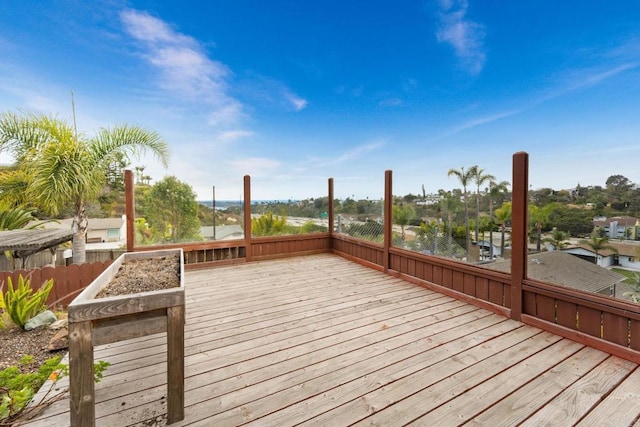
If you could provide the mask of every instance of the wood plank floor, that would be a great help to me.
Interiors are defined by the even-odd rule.
[[[185,419],[175,426],[285,426],[301,424],[323,426],[374,425],[388,426],[511,425],[564,425],[623,426],[637,423],[640,412],[640,371],[635,364],[386,275],[333,255],[317,255],[186,272],[187,316],[185,335]],[[166,344],[163,334],[96,347],[95,358],[112,364],[96,388],[96,425],[101,426],[145,426],[166,424]],[[68,426],[68,400],[57,401],[27,426]],[[59,387],[69,386],[64,378]]]

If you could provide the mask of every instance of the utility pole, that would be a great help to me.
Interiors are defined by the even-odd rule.
[[[213,187],[213,197],[212,201],[213,215],[213,240],[216,240],[216,205],[215,188],[215,184]]]

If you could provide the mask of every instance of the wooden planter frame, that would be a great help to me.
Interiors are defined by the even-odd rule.
[[[95,346],[163,332],[167,332],[167,408],[168,424],[184,419],[184,325],[185,321],[184,272],[184,254],[181,248],[164,250],[130,253],[123,254],[87,287],[68,307],[69,329],[70,412],[71,426],[95,426],[95,394],[93,369],[94,357],[93,351]],[[172,256],[179,255],[180,267],[180,286],[175,288],[96,299],[95,295],[111,281],[122,264],[133,259],[148,259],[163,256]]]

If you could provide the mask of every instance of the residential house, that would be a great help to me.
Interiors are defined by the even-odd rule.
[[[89,218],[86,239],[87,243],[121,242],[126,240],[126,217],[123,215],[122,217],[110,218]]]
[[[589,262],[561,251],[548,251],[528,255],[527,273],[530,278],[544,282],[608,296],[616,296],[616,286],[625,280],[625,276],[604,268],[599,267]],[[483,265],[483,267],[504,272],[510,272],[511,260],[502,260],[496,262]]]
[[[601,267],[620,266],[620,267],[640,271],[640,244],[634,243],[625,243],[609,241],[606,245],[612,247],[598,251],[597,260],[596,259],[596,251],[586,244],[580,244],[564,248],[563,252],[573,255],[588,261]]]
[[[213,233],[214,233],[213,226],[206,226],[200,227],[200,233],[205,240],[224,240],[243,239],[244,237],[244,232],[242,226],[238,225],[217,225],[215,228],[215,239]]]
[[[593,221],[595,227],[603,229],[605,231],[605,235],[610,239],[640,240],[640,221],[638,218],[627,216],[620,216],[618,217],[613,217],[609,218],[603,217],[596,217]]]

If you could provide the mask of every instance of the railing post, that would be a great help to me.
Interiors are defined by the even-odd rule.
[[[251,260],[252,256],[251,239],[251,223],[252,225],[251,216],[251,184],[249,175],[244,175],[244,226],[245,248],[245,258],[247,262]]]
[[[133,252],[135,248],[135,203],[133,173],[131,170],[125,170],[125,204],[126,228],[127,252]]]
[[[392,207],[393,203],[392,188],[392,170],[385,170],[385,182],[384,205],[384,232],[383,236],[384,254],[383,264],[384,272],[388,272],[390,264],[390,249],[392,237]]]
[[[527,152],[518,152],[513,155],[512,188],[512,234],[511,238],[512,244],[511,275],[511,318],[517,320],[521,320],[523,301],[522,285],[523,281],[527,276],[528,246],[528,173],[529,165]]]
[[[332,238],[333,240],[334,212],[334,208],[333,204],[334,200],[334,179],[329,177],[328,182],[328,224],[329,238],[330,236],[329,243],[329,249],[333,249],[333,243]]]

